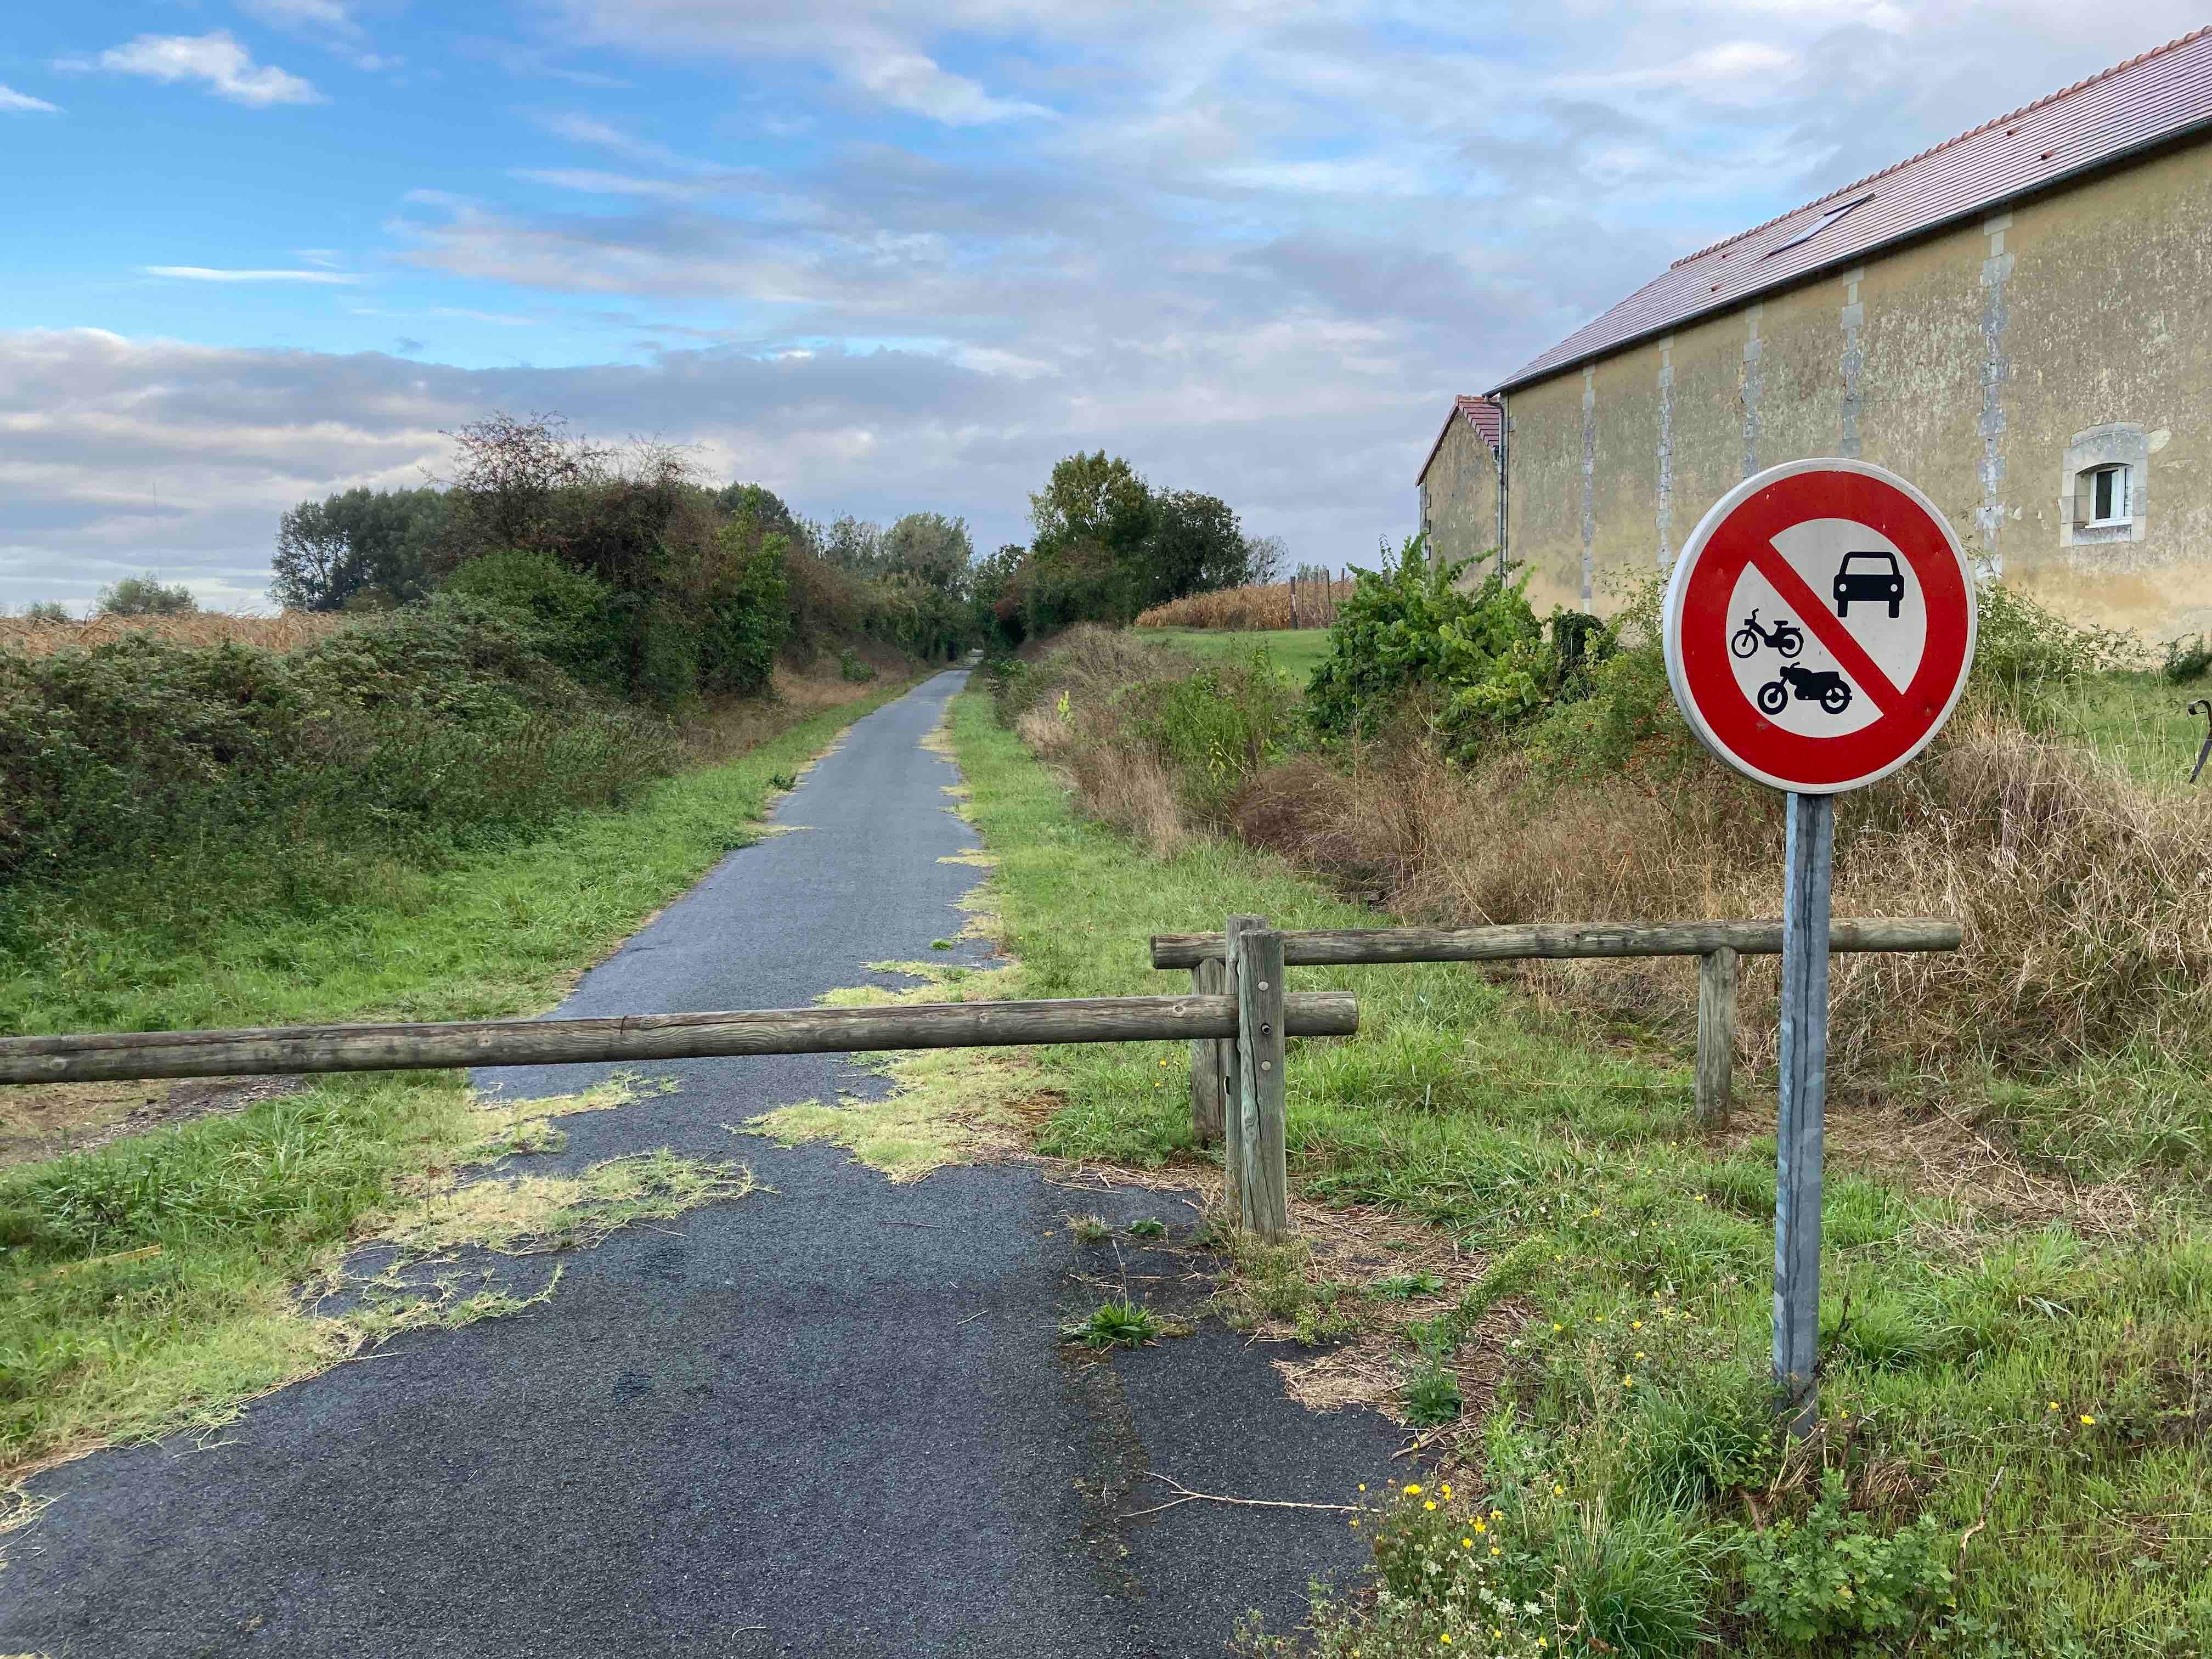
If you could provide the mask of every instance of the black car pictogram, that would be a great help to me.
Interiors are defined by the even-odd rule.
[[[1890,617],[1899,617],[1905,586],[1896,555],[1886,551],[1856,551],[1847,554],[1835,577],[1832,589],[1838,617],[1846,617],[1850,602],[1886,602]]]

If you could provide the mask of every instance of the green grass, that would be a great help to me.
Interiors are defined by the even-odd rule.
[[[1953,1653],[2195,1655],[2212,1646],[2212,1261],[2199,1186],[2148,1221],[2103,1236],[2052,1222],[2033,1225],[1896,1182],[1832,1169],[1825,1200],[1823,1451],[1783,1462],[1765,1395],[1772,1256],[1773,1142],[1708,1143],[1693,1125],[1688,1055],[1589,1039],[1461,967],[1297,969],[1293,988],[1356,991],[1361,1036],[1291,1042],[1287,1144],[1294,1182],[1310,1199],[1382,1206],[1446,1230],[1486,1267],[1480,1285],[1426,1334],[1445,1358],[1483,1321],[1506,1321],[1505,1400],[1486,1425],[1486,1474],[1534,1586],[1559,1570],[1604,1587],[1606,1629],[1676,1631],[1685,1595],[1732,1651],[1807,1651],[1729,1611],[1744,1595],[1735,1526],[1750,1517],[1742,1498],[1808,1510],[1822,1459],[1843,1468],[1879,1535],[1932,1514],[1960,1555],[1956,1606],[1922,1609],[1919,1650],[1939,1625]],[[1269,856],[1213,840],[1163,860],[1073,814],[1064,790],[972,695],[955,702],[954,733],[975,821],[1000,863],[996,894],[1022,996],[1154,994],[1176,984],[1146,964],[1149,933],[1212,928],[1229,912],[1263,912],[1284,927],[1375,925]],[[1154,1167],[1194,1158],[1182,1054],[1160,1045],[1084,1045],[1038,1052],[1063,1107],[1042,1131],[1044,1152]]]
[[[2099,674],[2035,694],[2039,703],[2050,712],[2057,735],[2087,744],[2146,783],[2166,789],[2183,788],[2207,733],[2204,715],[2187,713],[2190,702],[2212,696],[2212,678],[2176,686],[2156,672],[2112,672]],[[2212,788],[2211,764],[2197,787]]]
[[[531,1304],[494,1286],[379,1285],[368,1304],[343,1320],[307,1316],[294,1287],[330,1272],[348,1243],[374,1234],[432,1255],[459,1242],[504,1250],[591,1242],[608,1227],[750,1190],[743,1171],[654,1156],[605,1165],[569,1182],[524,1176],[451,1188],[453,1170],[560,1145],[551,1113],[622,1105],[637,1091],[623,1086],[562,1102],[485,1109],[471,1100],[458,1072],[330,1078],[301,1092],[0,1176],[0,1483],[94,1444],[224,1423],[251,1397],[333,1364],[398,1328],[508,1313]],[[396,1017],[434,1020],[533,1012],[558,999],[574,971],[603,953],[732,848],[754,840],[774,774],[799,767],[848,723],[902,687],[791,726],[736,762],[666,781],[629,811],[578,816],[529,845],[487,853],[431,875],[396,873],[388,890],[331,915],[246,915],[220,933],[204,963],[165,953],[122,918],[77,917],[61,957],[8,963],[4,1025],[13,1030],[186,1027]]]
[[[1265,646],[1279,671],[1302,688],[1328,650],[1329,630],[1323,629],[1245,632],[1176,629],[1133,629],[1132,637],[1167,648],[1178,649],[1202,656],[1243,655],[1256,647]]]

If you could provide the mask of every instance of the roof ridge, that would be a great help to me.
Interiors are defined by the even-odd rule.
[[[2004,114],[1998,115],[1914,155],[1742,231],[1670,262],[1669,270],[1677,269],[1763,233],[1802,213],[1878,181],[1987,131],[2019,119],[2052,103],[2074,95],[2095,84],[2172,52],[2212,33],[2212,25],[2206,25],[2045,95]]]

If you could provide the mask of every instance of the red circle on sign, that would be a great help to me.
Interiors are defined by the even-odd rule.
[[[1793,462],[1755,475],[1715,504],[1685,545],[1666,595],[1664,625],[1667,665],[1677,702],[1699,738],[1736,769],[1774,787],[1808,793],[1839,793],[1872,782],[1904,765],[1923,748],[1949,716],[1963,688],[1976,635],[1972,577],[1963,550],[1940,513],[1908,482],[1877,467],[1844,459]],[[1788,730],[1762,712],[1740,684],[1730,654],[1734,603],[1740,579],[1754,565],[1800,613],[1797,620],[1880,712],[1877,719],[1832,737]],[[1905,684],[1895,685],[1819,593],[1782,556],[1774,538],[1812,520],[1847,520],[1884,538],[1910,565],[1924,611],[1925,633],[1917,665]]]

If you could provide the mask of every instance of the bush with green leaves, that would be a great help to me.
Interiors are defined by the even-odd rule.
[[[2161,672],[2169,683],[2179,684],[2187,684],[2201,678],[2212,668],[2212,642],[2204,633],[2190,634],[2167,642],[2162,657]]]
[[[217,868],[252,866],[264,879],[343,885],[350,858],[422,857],[486,835],[522,832],[574,807],[609,805],[675,763],[674,743],[664,727],[594,698],[544,655],[529,623],[507,607],[456,595],[427,605],[368,617],[289,657],[240,645],[181,646],[140,635],[40,658],[0,653],[0,884],[52,882],[137,872],[172,890]]]
[[[1526,575],[1512,580],[1493,569],[1470,588],[1459,582],[1468,562],[1431,562],[1423,537],[1408,539],[1395,556],[1385,549],[1377,571],[1358,571],[1352,594],[1341,604],[1330,638],[1330,653],[1316,670],[1307,690],[1307,714],[1316,730],[1328,738],[1372,738],[1417,698],[1425,702],[1435,732],[1449,751],[1465,754],[1542,709],[1561,690],[1561,658],[1525,599]]]
[[[1280,757],[1298,736],[1297,717],[1286,687],[1264,646],[1240,657],[1203,664],[1186,678],[1151,679],[1129,688],[1126,702],[1134,732],[1143,744],[1179,778],[1186,805],[1200,821],[1218,821],[1243,782]]]
[[[1741,1567],[1747,1593],[1737,1612],[1761,1621],[1788,1641],[1808,1643],[1834,1637],[1893,1637],[1918,1626],[1948,1595],[1953,1574],[1946,1561],[1954,1542],[1933,1515],[1887,1536],[1876,1530],[1871,1517],[1849,1509],[1843,1474],[1832,1468],[1824,1473],[1821,1497],[1802,1521],[1782,1520],[1764,1531],[1739,1529]]]

